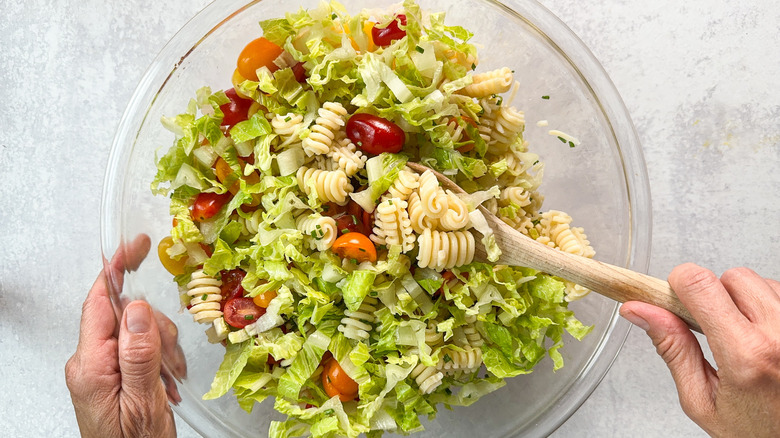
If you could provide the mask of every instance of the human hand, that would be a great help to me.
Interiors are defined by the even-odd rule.
[[[718,368],[714,368],[704,357],[697,339],[682,320],[668,311],[640,302],[625,302],[620,311],[621,315],[646,331],[669,368],[677,388],[681,405],[685,413],[709,434],[715,437],[780,437],[780,282],[763,278],[747,268],[737,268],[726,271],[719,280],[713,272],[692,264],[685,264],[674,268],[669,277],[669,283],[701,327],[706,337]]]
[[[161,347],[171,348],[171,336],[175,346],[175,327],[166,317],[159,322],[169,321],[170,326],[163,325],[163,340],[157,323],[161,314],[155,313],[144,300],[127,303],[118,327],[109,294],[105,270],[98,276],[83,305],[79,343],[76,351],[65,366],[66,378],[82,437],[135,437],[139,436],[172,437],[176,435],[175,425],[165,386],[161,380]],[[137,268],[150,249],[149,236],[141,235],[126,247],[120,248],[109,267],[119,283],[125,269],[132,270]]]

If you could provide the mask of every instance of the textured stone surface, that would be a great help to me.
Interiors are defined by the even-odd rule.
[[[162,45],[207,2],[130,0],[119,3],[69,0],[33,1],[5,0],[0,21],[0,94],[4,103],[0,107],[0,243],[0,405],[5,407],[0,423],[3,436],[75,436],[78,431],[63,376],[63,365],[76,346],[80,303],[101,266],[98,211],[104,170],[113,133],[135,85]],[[780,162],[780,51],[780,11],[772,0],[710,2],[706,0],[641,2],[633,0],[542,0],[588,45],[615,83],[633,117],[645,151],[653,197],[653,254],[649,273],[663,278],[676,264],[691,260],[720,273],[731,266],[746,265],[765,275],[780,278],[780,176],[776,173]],[[559,437],[665,436],[698,437],[705,435],[680,411],[672,379],[645,334],[634,329],[610,373],[582,408],[553,435]],[[197,436],[185,423],[179,422],[180,437]]]

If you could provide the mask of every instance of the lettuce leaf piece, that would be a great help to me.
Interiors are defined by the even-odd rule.
[[[227,393],[234,383],[245,366],[253,348],[253,341],[250,340],[239,344],[228,344],[224,358],[211,385],[211,389],[203,396],[203,400],[209,400],[217,398]]]
[[[408,158],[401,154],[383,153],[369,159],[366,163],[366,167],[369,183],[367,189],[356,193],[350,193],[350,197],[356,202],[365,210],[370,213],[374,211],[376,202],[384,192],[388,190],[395,180],[400,172],[406,164]]]
[[[280,397],[284,397],[297,402],[300,391],[304,384],[311,376],[318,366],[330,342],[330,336],[319,330],[318,330],[308,337],[299,353],[294,359],[287,372],[280,378],[278,388],[278,393]]]
[[[348,309],[352,311],[357,311],[363,300],[370,290],[376,277],[376,272],[369,270],[355,270],[347,277],[346,282],[342,289],[343,299]]]
[[[265,136],[273,132],[271,125],[265,117],[262,111],[256,113],[250,118],[234,125],[230,130],[230,136],[235,143],[241,143],[258,138],[258,137]],[[215,142],[211,144],[217,144]]]

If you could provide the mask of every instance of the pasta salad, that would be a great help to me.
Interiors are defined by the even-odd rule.
[[[408,434],[423,429],[421,417],[434,418],[440,406],[466,406],[504,385],[506,378],[529,373],[546,356],[558,370],[565,331],[578,340],[591,331],[568,310],[568,302],[588,293],[582,287],[531,269],[474,262],[475,245],[482,243],[493,261],[501,254],[478,207],[482,206],[533,239],[566,252],[592,257],[594,253],[582,228],[571,226],[572,218],[562,211],[542,211],[543,196],[539,191],[543,165],[524,139],[525,115],[510,104],[514,77],[510,68],[479,72],[477,52],[466,29],[445,24],[444,14],[422,11],[414,1],[408,0],[389,10],[365,10],[351,16],[336,1],[260,22],[264,36],[250,41],[241,53],[228,91],[198,90],[183,114],[161,120],[177,137],[172,147],[156,161],[158,170],[150,189],[169,198],[173,228],[157,247],[160,260],[179,285],[181,301],[196,322],[204,324],[210,342],[224,345],[225,355],[205,399],[219,398],[231,390],[246,412],[269,397],[287,420],[272,422],[269,436],[381,436],[384,431]],[[468,193],[459,195],[442,188],[432,172],[417,173],[407,163],[421,163],[449,176]]]

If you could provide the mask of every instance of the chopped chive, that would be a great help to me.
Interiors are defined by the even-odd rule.
[[[338,16],[336,13],[332,13],[331,18],[334,20],[339,17]]]
[[[353,224],[357,225],[357,220],[355,215],[350,215],[352,219]]]
[[[444,362],[449,363],[447,362],[452,362],[452,358],[447,354],[445,354],[445,356],[443,358]]]
[[[326,416],[330,416],[334,414],[336,412],[332,409],[328,409],[323,412]]]
[[[474,63],[472,63],[471,69],[474,70],[476,69],[476,64]]]
[[[542,96],[542,99],[547,100],[551,99],[550,98],[550,96],[549,95],[546,95]]]
[[[320,224],[317,224],[316,227],[317,230],[321,230],[322,229]]]
[[[357,264],[358,264],[358,260],[353,258],[352,260],[351,258],[352,263]]]
[[[392,199],[389,199],[388,202],[389,205],[393,205],[393,203]]]
[[[330,207],[329,205],[323,205],[322,207],[323,211],[328,211]]]
[[[359,248],[359,251],[364,252],[365,252],[367,251],[363,248]]]
[[[567,140],[560,136],[556,137],[563,143],[566,144],[567,142]]]
[[[203,294],[201,297],[201,300],[205,301],[208,297],[208,295],[207,294]]]
[[[568,143],[570,147],[570,148],[574,148],[576,145],[571,141],[568,142]]]
[[[422,47],[418,46],[416,46],[415,49],[420,53],[424,53],[424,49]]]
[[[532,164],[535,165],[539,163],[539,160],[537,160]]]
[[[316,234],[314,230],[313,229],[310,233],[310,235],[312,238],[316,238]]]
[[[254,315],[245,315],[244,318],[246,320],[250,320],[254,319]]]
[[[357,144],[357,146],[362,147],[362,141],[358,141]]]

